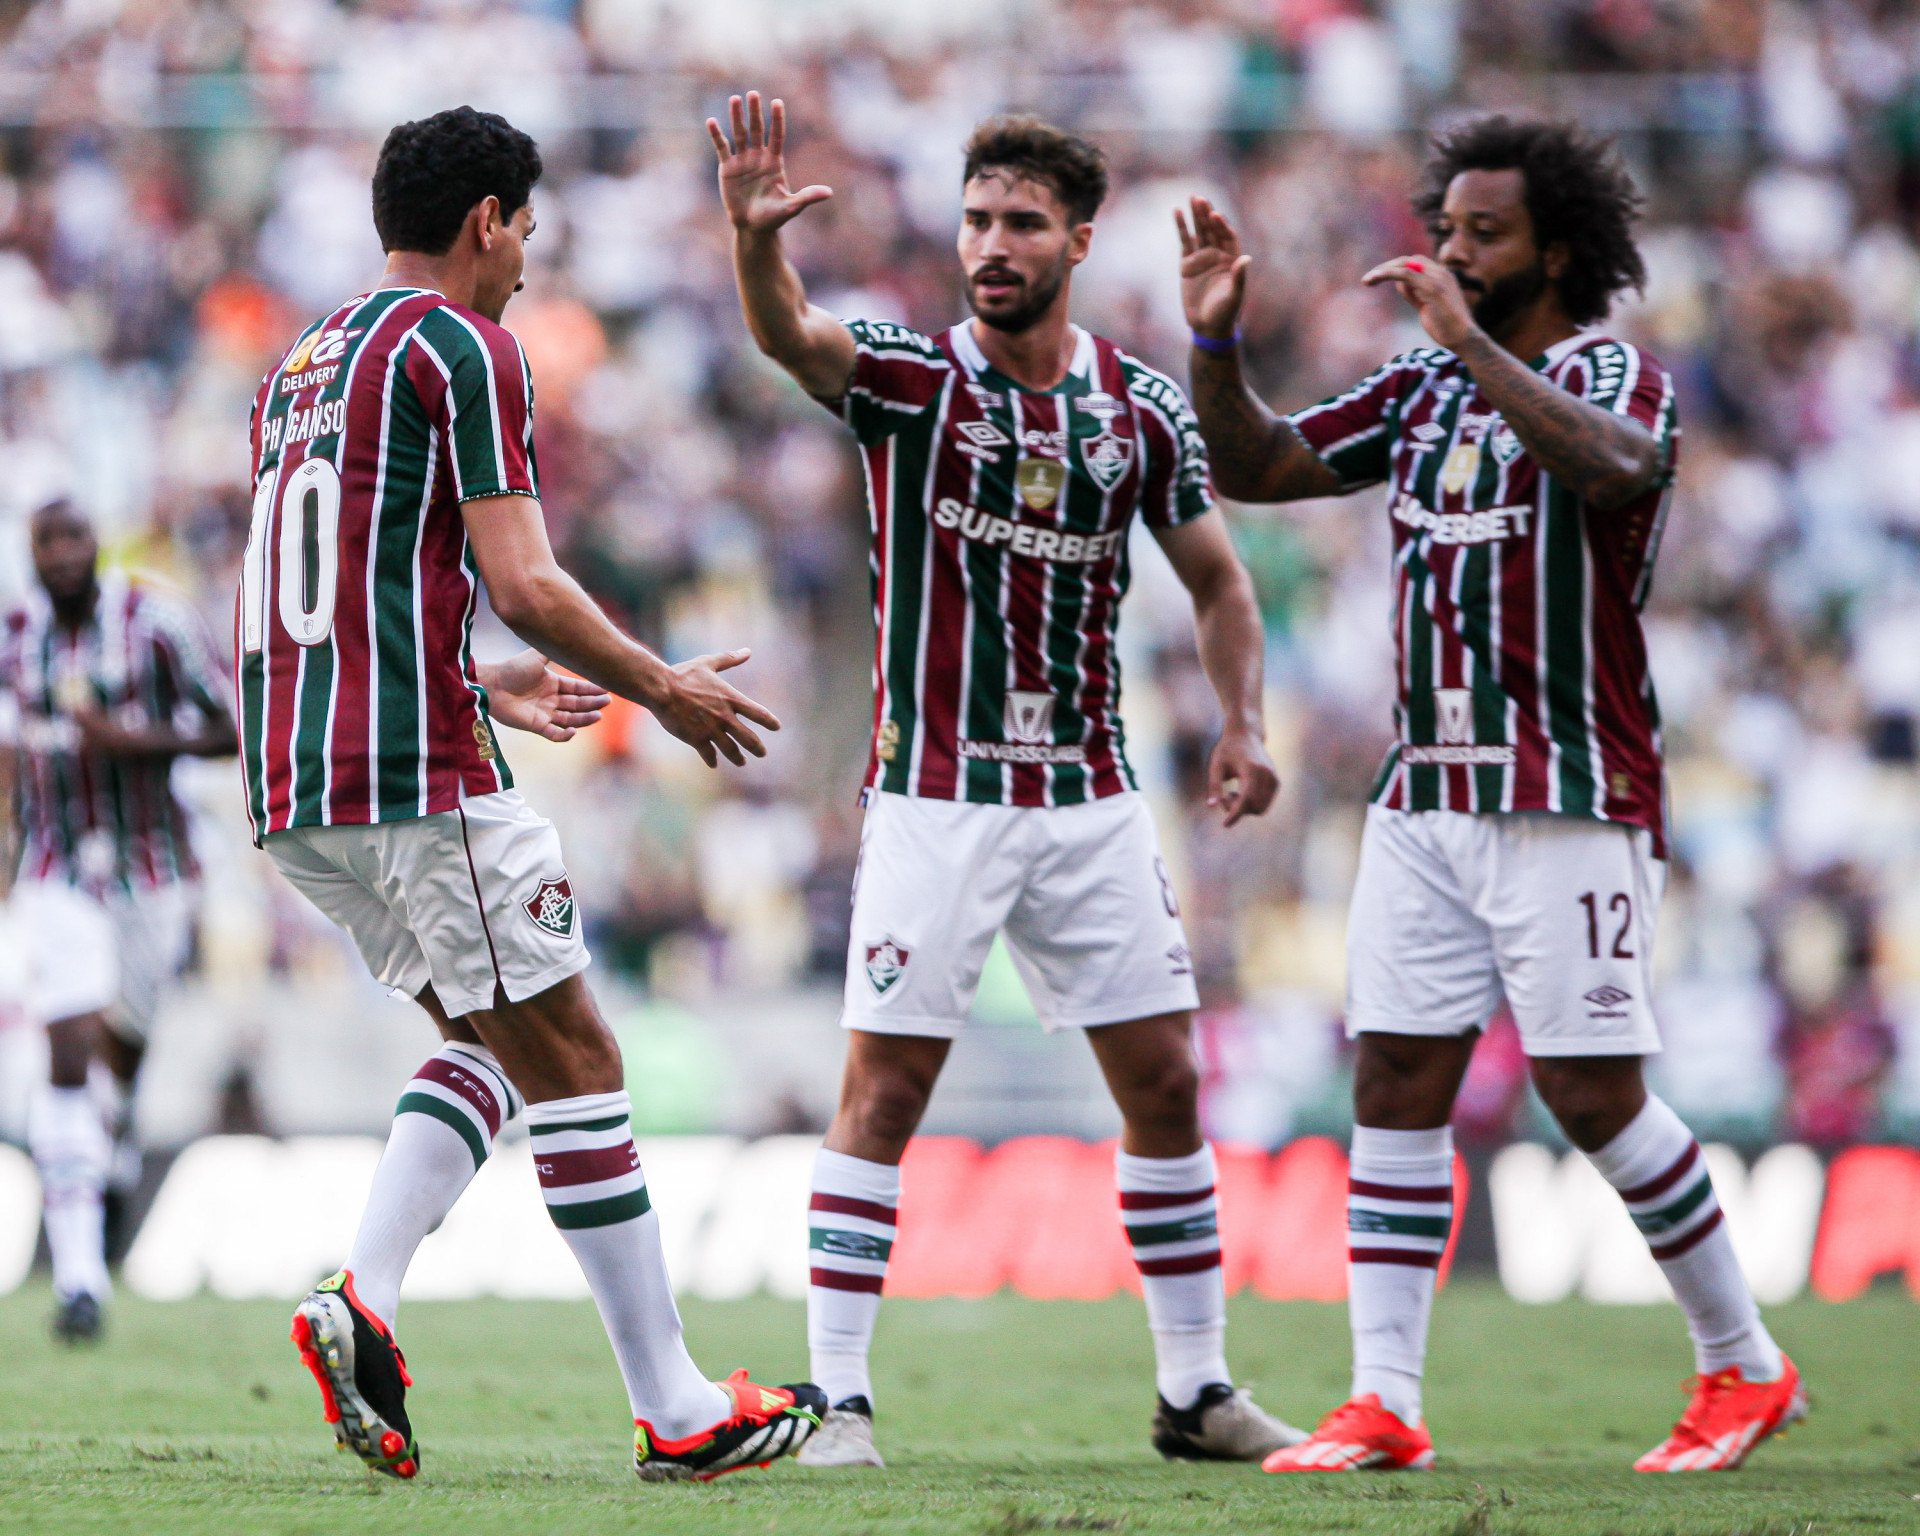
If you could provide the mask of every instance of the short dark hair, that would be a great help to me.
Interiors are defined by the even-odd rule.
[[[1644,290],[1646,271],[1632,233],[1644,202],[1610,139],[1589,135],[1572,122],[1513,118],[1497,114],[1476,117],[1434,136],[1422,186],[1412,202],[1415,213],[1430,227],[1441,212],[1447,187],[1458,174],[1474,170],[1520,170],[1536,243],[1541,250],[1557,242],[1565,246],[1569,259],[1555,286],[1571,321],[1582,326],[1605,318],[1615,294],[1625,289]]]
[[[1031,115],[1004,115],[990,118],[977,125],[967,144],[963,185],[984,173],[999,170],[1049,186],[1064,205],[1071,225],[1092,221],[1108,190],[1106,158],[1099,146]]]
[[[450,249],[468,212],[490,194],[498,199],[503,218],[510,218],[528,203],[543,166],[534,140],[498,115],[462,106],[393,127],[382,146],[372,183],[373,218],[384,250],[443,255]]]

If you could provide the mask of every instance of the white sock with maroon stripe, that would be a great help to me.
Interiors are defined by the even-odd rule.
[[[531,1104],[526,1114],[534,1161],[548,1211],[585,1274],[625,1382],[636,1423],[646,1422],[656,1439],[674,1441],[715,1424],[733,1412],[731,1395],[703,1376],[685,1349],[681,1320],[670,1286],[658,1225],[631,1133],[629,1095],[620,1091]]]
[[[42,1184],[44,1219],[52,1261],[55,1292],[65,1298],[85,1293],[105,1302],[111,1289],[104,1255],[103,1193],[111,1161],[111,1140],[97,1102],[87,1087],[59,1087],[42,1083],[35,1096],[30,1117],[29,1146]]]
[[[356,1298],[392,1329],[403,1278],[420,1243],[444,1220],[489,1154],[500,1127],[523,1107],[492,1053],[483,1046],[448,1042],[416,1072],[399,1099],[385,1152],[378,1166],[346,1267],[353,1273]]]
[[[1155,1349],[1157,1392],[1174,1408],[1190,1407],[1206,1384],[1231,1381],[1224,1355],[1226,1309],[1217,1220],[1215,1156],[1209,1144],[1182,1158],[1149,1158],[1116,1152],[1116,1172],[1121,1216],[1138,1268]]]
[[[1450,1126],[1429,1130],[1400,1131],[1354,1126],[1349,1167],[1349,1301],[1354,1357],[1352,1397],[1377,1394],[1383,1406],[1409,1425],[1418,1425],[1422,1416],[1421,1387],[1436,1274],[1451,1231],[1453,1152]]]
[[[1780,1352],[1764,1325],[1732,1247],[1702,1150],[1678,1116],[1659,1098],[1649,1095],[1641,1113],[1606,1146],[1588,1155],[1590,1161],[1621,1195],[1686,1314],[1698,1370],[1705,1374],[1738,1365],[1747,1381],[1776,1380],[1783,1369]]]
[[[823,1148],[816,1154],[809,1213],[810,1281],[808,1296],[808,1337],[812,1378],[834,1405],[856,1395],[872,1399],[868,1360],[886,1269],[897,1228],[900,1175],[898,1166],[859,1159]]]

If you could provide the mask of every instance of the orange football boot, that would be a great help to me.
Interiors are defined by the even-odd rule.
[[[1692,1394],[1686,1410],[1666,1440],[1634,1462],[1636,1472],[1676,1472],[1730,1470],[1739,1467],[1759,1442],[1807,1416],[1805,1388],[1793,1362],[1784,1356],[1781,1377],[1767,1382],[1747,1382],[1738,1366],[1692,1378],[1687,1385]]]
[[[1273,1451],[1261,1464],[1266,1473],[1343,1472],[1366,1470],[1430,1469],[1434,1462],[1432,1440],[1424,1424],[1410,1426],[1382,1405],[1378,1394],[1369,1393],[1333,1409],[1303,1443]]]

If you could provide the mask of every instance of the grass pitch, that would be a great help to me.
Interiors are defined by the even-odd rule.
[[[639,1485],[630,1472],[624,1397],[594,1314],[585,1304],[411,1303],[402,1314],[425,1470],[413,1485],[377,1479],[331,1449],[314,1390],[285,1337],[290,1304],[118,1302],[101,1346],[70,1353],[47,1339],[48,1293],[37,1285],[0,1300],[0,1531],[129,1536],[438,1533],[882,1536],[882,1532],[1016,1536],[1063,1531],[1125,1533],[1413,1532],[1444,1536],[1599,1533],[1627,1536],[1827,1536],[1827,1532],[1920,1532],[1920,1309],[1903,1293],[1878,1293],[1843,1307],[1803,1301],[1770,1314],[1811,1384],[1813,1418],[1731,1476],[1643,1478],[1628,1465],[1675,1417],[1690,1359],[1673,1309],[1514,1305],[1488,1285],[1457,1283],[1436,1313],[1427,1408],[1442,1462],[1434,1473],[1271,1479],[1248,1467],[1164,1465],[1146,1446],[1151,1356],[1138,1303],[890,1302],[881,1319],[876,1383],[885,1472],[811,1472],[785,1464],[700,1487]],[[1348,1344],[1342,1308],[1235,1302],[1230,1350],[1240,1376],[1277,1412],[1309,1423],[1345,1394]],[[804,1373],[803,1314],[798,1303],[687,1304],[694,1351],[716,1375],[741,1362],[775,1382]]]

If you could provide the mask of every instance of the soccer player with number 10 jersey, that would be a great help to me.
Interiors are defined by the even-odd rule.
[[[1193,596],[1200,656],[1221,704],[1225,730],[1211,760],[1210,793],[1228,823],[1265,811],[1278,784],[1263,742],[1261,627],[1250,584],[1213,502],[1206,456],[1182,391],[1167,377],[1068,321],[1071,272],[1087,254],[1108,178],[1096,146],[1033,118],[989,119],[967,144],[958,250],[974,317],[932,336],[888,320],[838,318],[811,303],[781,247],[780,227],[832,193],[822,185],[790,190],[784,167],[784,104],[733,97],[728,129],[710,119],[744,313],[757,344],[852,429],[864,453],[869,498],[876,635],[872,736],[843,1017],[850,1038],[841,1102],[816,1164],[810,1207],[812,1370],[833,1406],[803,1465],[879,1465],[867,1358],[901,1200],[899,1166],[1000,931],[1048,1029],[1083,1029],[1124,1119],[1116,1170],[1122,1221],[1140,1272],[1157,1357],[1153,1444],[1166,1456],[1254,1459],[1301,1437],[1234,1388],[1227,1367],[1213,1156],[1199,1129],[1189,1027],[1196,996],[1177,903],[1125,751],[1114,635],[1137,515]]]
[[[523,1109],[548,1213],[584,1270],[626,1384],[635,1423],[634,1466],[643,1479],[709,1478],[798,1450],[826,1403],[811,1384],[766,1389],[740,1373],[712,1383],[688,1356],[631,1127],[620,1053],[586,986],[583,929],[554,829],[516,791],[494,727],[505,723],[565,741],[615,693],[644,705],[709,763],[765,753],[753,726],[779,723],[718,675],[748,659],[742,650],[670,666],[619,632],[554,560],[542,520],[532,435],[533,384],[518,342],[498,323],[521,278],[541,162],[532,140],[499,117],[463,107],[393,129],[373,176],[373,217],[388,259],[383,281],[311,324],[259,388],[252,420],[254,512],[235,615],[242,758],[253,834],[285,876],[353,938],[376,978],[420,1001],[446,1041],[405,1088],[347,1265],[300,1303],[291,1328],[338,1440],[379,1472],[411,1479],[422,1459],[404,1404],[410,1377],[393,1335],[402,1278],[418,1245],[454,1207],[508,1119]],[[482,582],[500,619],[537,649],[495,668],[475,665],[467,638]],[[563,679],[541,651],[593,681]]]
[[[1599,329],[1615,294],[1645,279],[1631,229],[1639,198],[1609,147],[1566,125],[1486,117],[1441,136],[1415,206],[1430,228],[1437,256],[1389,260],[1363,279],[1398,290],[1435,344],[1398,356],[1348,392],[1283,418],[1266,409],[1241,378],[1236,329],[1249,263],[1227,218],[1198,197],[1179,222],[1196,407],[1224,491],[1249,503],[1333,496],[1385,483],[1392,530],[1399,726],[1369,809],[1349,923],[1348,1029],[1358,1040],[1349,1202],[1353,1393],[1306,1442],[1268,1457],[1271,1473],[1430,1466],[1434,1452],[1420,1407],[1433,1283],[1452,1220],[1451,1111],[1477,1035],[1505,993],[1547,1108],[1624,1201],[1687,1316],[1699,1375],[1673,1434],[1635,1463],[1642,1472],[1736,1468],[1758,1442],[1805,1413],[1800,1376],[1767,1333],[1736,1259],[1701,1148],[1673,1111],[1645,1088],[1640,1061],[1660,1045],[1650,1005],[1650,951],[1666,853],[1659,721],[1640,618],[1665,520],[1677,449],[1673,381],[1650,354]]]

